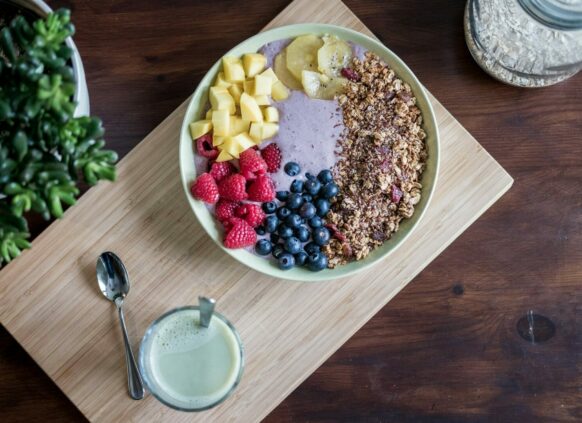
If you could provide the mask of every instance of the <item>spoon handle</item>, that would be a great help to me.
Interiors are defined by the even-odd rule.
[[[132,399],[137,400],[143,399],[144,395],[144,389],[142,379],[133,354],[126,327],[124,315],[121,304],[118,304],[118,310],[123,334],[125,347],[125,351],[128,379],[128,383],[129,393]]]

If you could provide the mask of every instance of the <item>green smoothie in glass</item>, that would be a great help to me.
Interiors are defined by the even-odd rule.
[[[239,335],[229,321],[218,313],[214,313],[208,328],[200,327],[198,307],[191,306],[175,309],[163,315],[153,323],[147,331],[142,341],[139,357],[139,364],[146,387],[158,400],[175,409],[186,411],[201,411],[217,405],[229,396],[240,381],[244,363],[244,355]]]

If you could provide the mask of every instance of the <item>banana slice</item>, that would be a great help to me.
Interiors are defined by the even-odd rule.
[[[348,43],[333,36],[326,36],[323,38],[324,44],[318,51],[317,57],[318,63],[318,70],[328,76],[333,77],[339,76],[342,68],[348,67],[352,57],[352,50]]]
[[[286,85],[289,89],[301,90],[302,88],[301,82],[288,70],[286,60],[286,55],[284,51],[276,55],[274,62],[274,71],[277,76],[282,83]]]
[[[316,72],[304,70],[302,73],[302,82],[303,88],[307,95],[312,98],[328,100],[333,99],[338,94],[344,91],[347,81],[345,78],[339,77],[332,77]]]
[[[289,45],[286,50],[286,55],[287,69],[293,74],[297,80],[301,80],[302,76],[302,71],[317,71],[318,50],[323,46],[323,40],[315,35],[304,35],[298,37],[292,42]]]

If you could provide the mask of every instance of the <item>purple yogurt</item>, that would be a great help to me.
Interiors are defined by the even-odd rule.
[[[324,169],[330,169],[335,163],[337,159],[335,152],[337,142],[345,128],[341,109],[335,100],[327,100],[311,99],[304,93],[300,91],[292,91],[290,95],[286,100],[276,103],[280,118],[278,134],[272,139],[280,148],[282,155],[282,164],[293,161],[300,165],[302,173],[309,172],[316,175],[320,171]],[[288,190],[292,181],[298,177],[289,177],[283,170],[283,165],[279,171],[271,175],[277,190]]]
[[[303,91],[291,90],[291,94],[286,100],[273,103],[279,112],[279,131],[277,135],[263,145],[265,146],[272,142],[276,142],[282,152],[282,165],[290,161],[297,162],[301,167],[302,173],[309,172],[316,175],[322,169],[331,168],[338,159],[335,153],[336,143],[345,128],[341,109],[336,100],[325,100],[311,99]],[[266,44],[258,51],[266,56],[268,68],[272,66],[276,55],[280,53],[292,40],[283,38]],[[291,177],[285,174],[282,166],[279,171],[271,175],[277,190],[288,190],[291,182],[298,177]]]

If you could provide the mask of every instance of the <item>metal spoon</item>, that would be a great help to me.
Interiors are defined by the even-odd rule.
[[[143,384],[131,347],[127,332],[124,315],[122,308],[123,302],[130,289],[130,285],[126,269],[121,260],[118,256],[111,252],[104,252],[98,258],[96,267],[97,279],[101,291],[107,299],[114,302],[118,310],[124,339],[126,360],[128,377],[128,387],[131,398],[138,400],[143,399],[144,395],[144,389]]]
[[[208,328],[214,311],[215,305],[215,300],[210,298],[199,296],[199,311],[200,325],[203,327]]]

